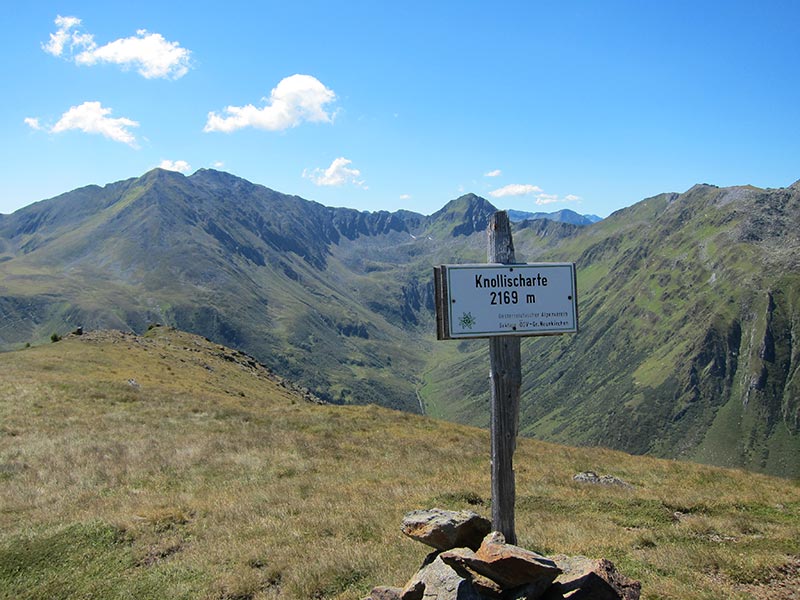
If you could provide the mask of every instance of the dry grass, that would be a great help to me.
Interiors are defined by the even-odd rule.
[[[188,334],[157,328],[143,338],[113,334],[94,334],[0,356],[0,598],[360,598],[376,584],[403,585],[428,551],[398,532],[404,512],[434,506],[490,512],[488,432],[374,407],[337,407],[311,404],[242,356]],[[742,472],[631,456],[600,449],[576,449],[521,439],[517,453],[517,527],[521,545],[545,552],[609,557],[628,575],[643,580],[645,598],[753,598],[752,590],[800,557],[800,500],[796,483]],[[572,481],[573,473],[590,469],[622,478],[635,486],[630,489],[581,485]]]

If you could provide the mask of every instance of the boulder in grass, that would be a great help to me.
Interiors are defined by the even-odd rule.
[[[621,479],[611,475],[599,475],[592,471],[585,471],[572,476],[574,481],[580,483],[585,483],[608,486],[615,486],[629,489],[633,488],[633,486]]]
[[[442,551],[463,547],[477,549],[480,545],[481,541],[491,530],[491,521],[471,511],[450,511],[437,508],[423,510],[417,510],[406,514],[403,520],[402,532],[413,539]]]

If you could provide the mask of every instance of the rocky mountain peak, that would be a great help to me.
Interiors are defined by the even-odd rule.
[[[488,224],[488,219],[497,209],[487,200],[472,193],[470,193],[448,202],[445,206],[430,217],[432,223],[453,223],[455,227],[449,232],[453,237],[470,235],[476,232],[485,230]]]

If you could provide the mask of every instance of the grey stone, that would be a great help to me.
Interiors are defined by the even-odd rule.
[[[405,590],[422,588],[423,592],[418,600],[486,600],[479,593],[470,581],[461,576],[452,568],[443,562],[439,555],[431,564],[422,568],[407,584]],[[403,600],[407,600],[404,595]]]
[[[614,565],[606,559],[592,559],[580,556],[569,556],[559,555],[554,557],[555,562],[563,570],[541,600],[639,600],[641,591],[641,583],[631,579],[619,573]]]
[[[471,511],[452,511],[436,508],[430,509],[413,511],[405,515],[402,526],[403,534],[439,550],[446,550],[463,547],[474,549],[478,548],[484,536],[491,531],[491,521]]]
[[[587,483],[599,485],[616,486],[626,488],[633,488],[633,486],[621,479],[611,475],[599,475],[592,471],[585,471],[577,474],[573,476],[573,480],[579,483]]]

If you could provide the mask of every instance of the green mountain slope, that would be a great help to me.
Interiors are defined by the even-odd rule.
[[[8,350],[79,327],[144,331],[152,321],[171,324],[243,350],[332,403],[374,403],[478,425],[489,422],[486,341],[434,342],[432,267],[438,264],[486,261],[486,223],[496,207],[472,193],[453,200],[429,217],[404,211],[371,213],[329,207],[276,192],[222,172],[202,170],[189,177],[156,169],[141,177],[101,187],[91,186],[31,206],[0,219],[0,345]],[[566,443],[601,445],[633,452],[696,460],[792,476],[800,475],[798,340],[800,184],[784,189],[724,188],[701,184],[682,194],[664,194],[641,202],[592,225],[580,226],[543,219],[515,224],[514,237],[519,261],[573,261],[577,263],[581,332],[571,337],[527,339],[523,344],[524,384],[520,422],[522,434]]]
[[[7,315],[0,335],[7,346],[48,337],[50,333],[76,327],[144,330],[149,322],[164,321],[246,350],[272,363],[273,367],[311,387],[330,400],[353,398],[411,410],[417,406],[411,376],[415,362],[412,349],[404,350],[407,335],[401,328],[362,306],[348,281],[348,273],[331,260],[330,246],[345,240],[407,229],[406,221],[396,215],[359,213],[344,209],[331,209],[294,197],[283,195],[223,173],[202,170],[190,178],[157,169],[140,178],[100,188],[90,187],[24,209],[9,217],[2,231],[8,248],[2,267],[3,282],[0,308]],[[408,214],[412,226],[416,216]]]
[[[523,343],[524,384],[520,427],[524,433],[561,442],[604,445],[632,452],[699,460],[796,476],[800,473],[798,341],[800,282],[800,188],[777,190],[698,186],[681,195],[671,194],[648,199],[568,238],[545,252],[527,229],[516,233],[517,255],[527,259],[573,260],[577,262],[581,330],[578,335],[556,339],[536,338]],[[485,361],[485,343],[463,341],[456,350],[444,349],[425,378],[437,414],[471,422],[486,422],[486,393],[474,375]],[[445,388],[465,391],[456,402],[438,402]]]

